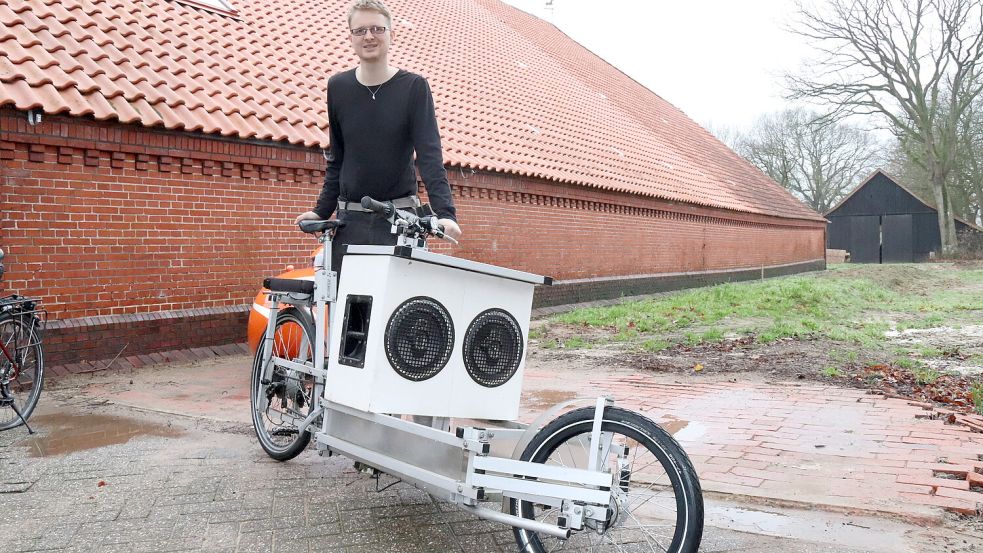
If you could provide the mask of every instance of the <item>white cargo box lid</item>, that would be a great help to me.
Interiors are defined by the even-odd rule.
[[[553,285],[553,278],[469,260],[463,259],[405,246],[349,245],[346,250],[346,255],[385,255],[414,260],[513,280],[535,284]]]

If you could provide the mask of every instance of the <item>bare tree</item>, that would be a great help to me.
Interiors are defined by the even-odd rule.
[[[822,100],[836,107],[827,119],[832,120],[856,114],[882,116],[904,146],[909,157],[924,169],[929,178],[938,212],[943,254],[953,253],[956,243],[952,207],[947,185],[956,164],[959,124],[983,86],[980,76],[983,53],[983,7],[980,0],[829,0],[827,9],[808,8],[800,4],[801,25],[792,30],[812,41],[821,56],[812,73],[788,78],[792,98]]]
[[[973,222],[978,222],[983,214],[983,94],[976,99],[960,121],[957,133],[957,153],[954,166],[946,185],[947,193],[953,214]],[[891,173],[903,179],[907,186],[921,198],[936,207],[929,176],[923,165],[911,158],[903,144],[898,143],[896,149],[889,154],[889,169]]]
[[[842,123],[820,123],[818,114],[801,109],[791,109],[760,117],[746,135],[737,140],[735,148],[738,153],[820,213],[825,213],[852,187],[880,164],[882,149],[870,132]]]
[[[743,139],[743,133],[736,127],[723,124],[717,124],[708,122],[701,125],[719,141],[731,149],[736,151],[738,143]]]
[[[979,224],[983,221],[983,96],[976,99],[961,123],[958,136],[960,142],[959,155],[956,172],[957,188],[957,200],[954,204],[956,213],[962,214],[967,220]]]

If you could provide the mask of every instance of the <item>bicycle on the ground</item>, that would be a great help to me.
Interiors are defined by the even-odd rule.
[[[12,294],[0,298],[0,430],[7,430],[22,424],[33,434],[27,422],[39,400],[43,384],[44,364],[41,335],[47,320],[47,312],[39,307],[39,299]],[[3,263],[4,253],[0,249],[0,279],[4,271]]]
[[[481,518],[512,525],[519,553],[539,553],[559,550],[696,552],[700,545],[704,517],[701,487],[689,458],[672,436],[646,416],[614,406],[611,398],[592,399],[587,407],[570,409],[583,399],[556,405],[527,427],[507,422],[517,420],[533,287],[553,282],[547,277],[433,253],[426,248],[426,238],[443,235],[433,216],[421,216],[366,197],[361,206],[386,218],[399,238],[396,246],[347,246],[341,282],[330,265],[332,238],[342,223],[330,220],[300,222],[301,231],[315,235],[324,247],[316,256],[314,280],[265,279],[270,301],[267,329],[253,361],[250,392],[252,419],[261,447],[274,459],[286,461],[300,454],[314,437],[320,455],[343,454],[365,472],[406,481]],[[482,505],[501,499],[501,511]]]

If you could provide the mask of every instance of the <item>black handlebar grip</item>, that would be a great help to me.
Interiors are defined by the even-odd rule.
[[[395,208],[391,202],[379,202],[368,196],[364,196],[361,200],[361,206],[364,208],[388,218],[392,216],[395,210]]]
[[[421,220],[426,228],[437,236],[442,237],[444,233],[444,226],[438,223],[438,220],[436,216],[429,216],[421,218]]]

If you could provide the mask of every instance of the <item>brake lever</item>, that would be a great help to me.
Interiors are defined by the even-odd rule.
[[[434,216],[428,216],[420,220],[425,220],[425,224],[430,233],[439,238],[453,243],[454,244],[458,244],[457,240],[447,235],[444,230],[443,226],[439,224],[437,218]]]

